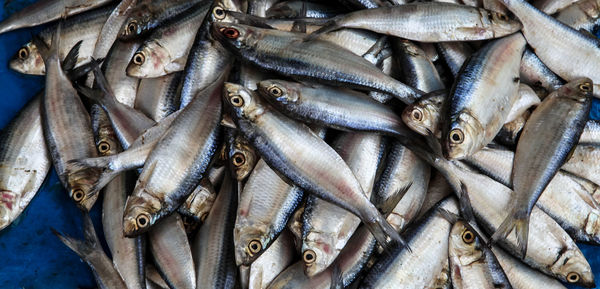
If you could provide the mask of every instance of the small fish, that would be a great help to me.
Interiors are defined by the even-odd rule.
[[[237,134],[233,140],[229,145],[228,153],[229,165],[233,175],[238,182],[245,180],[250,174],[253,170],[255,166],[259,159],[257,154],[254,149],[242,135]]]
[[[179,109],[180,99],[179,100],[180,88],[180,83],[182,79],[182,72],[176,72],[165,76],[156,78],[145,78],[140,80],[137,89],[137,94],[135,98],[135,103],[134,107],[138,110],[142,112],[155,121],[159,121]]]

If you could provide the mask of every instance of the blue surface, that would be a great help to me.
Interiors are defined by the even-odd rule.
[[[86,264],[80,260],[78,256],[61,243],[50,231],[50,226],[71,236],[82,238],[80,213],[59,183],[56,173],[52,171],[40,191],[21,216],[12,226],[0,231],[0,289],[31,288],[95,288],[95,282],[91,273]],[[4,127],[34,94],[43,88],[44,77],[21,75],[7,68],[9,60],[23,44],[30,40],[31,34],[41,29],[33,28],[15,31],[0,35],[0,91],[3,99],[0,103],[0,127]],[[583,244],[579,246],[586,256],[595,273],[596,280],[600,284],[600,248]],[[0,7],[0,16],[2,20],[12,13],[35,1],[31,0],[23,1],[12,0]],[[91,212],[99,236],[103,238],[100,222],[101,197]],[[600,119],[600,101],[594,99],[594,106],[590,115],[592,119]],[[572,286],[568,288],[579,288]]]

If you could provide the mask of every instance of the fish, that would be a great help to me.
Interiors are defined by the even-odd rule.
[[[597,158],[596,157],[600,151],[600,147],[594,144],[579,144],[573,148],[571,155],[565,163],[561,167],[561,169],[577,176],[588,180],[596,184],[600,184],[600,179],[597,174],[600,167],[597,162]]]
[[[543,63],[531,49],[527,48],[524,52],[522,57],[519,77],[521,82],[531,86],[533,88],[539,89],[542,88],[548,93],[554,91],[564,84],[564,81],[559,77]]]
[[[178,213],[174,213],[157,224],[152,229],[148,231],[148,241],[151,254],[152,253],[157,268],[169,286],[173,288],[191,289],[196,288],[196,279],[191,249],[183,224],[182,220]]]
[[[221,79],[205,89],[198,98],[179,113],[171,126],[160,139],[147,157],[144,166],[132,195],[128,198],[124,216],[124,235],[129,236],[136,236],[146,231],[157,221],[176,210],[197,185],[205,175],[217,149],[220,134],[221,104],[221,96],[223,77]]]
[[[211,211],[200,229],[195,236],[192,245],[192,252],[194,260],[196,275],[196,288],[234,288],[236,281],[236,275],[237,269],[235,265],[233,245],[233,226],[236,215],[237,193],[237,189],[228,173],[226,171],[223,183]]]
[[[266,17],[266,11],[276,3],[280,1],[277,0],[248,0],[247,9],[247,13],[250,15],[254,15],[260,17]]]
[[[112,5],[96,9],[71,17],[64,21],[63,27],[61,30],[60,47],[58,51],[59,59],[64,59],[71,48],[81,41],[75,68],[83,64],[90,61],[95,44],[103,25],[114,7]],[[20,73],[32,75],[45,75],[47,70],[40,49],[44,49],[46,46],[51,47],[56,46],[52,43],[53,35],[56,33],[57,25],[52,25],[39,33],[36,37],[41,38],[44,44],[41,48],[32,40],[23,45],[15,54],[9,62],[9,67],[14,70]]]
[[[562,289],[566,289],[566,287],[556,280],[528,266],[506,252],[502,249],[496,246],[492,246],[491,248],[493,252],[508,278],[511,284],[515,288],[530,289],[541,288]]]
[[[145,257],[144,252],[144,243],[142,237],[134,238],[127,238],[122,235],[122,216],[131,179],[125,174],[120,174],[106,186],[103,191],[102,214],[102,224],[104,235],[112,256],[113,265],[123,279],[128,288],[142,288],[145,283],[144,270],[143,266]],[[121,147],[108,119],[108,115],[97,105],[94,105],[91,110],[92,125],[96,139],[95,138],[96,146],[100,155],[112,155],[121,151]]]
[[[44,98],[43,92],[36,95],[19,113],[13,120],[4,127],[0,133],[0,231],[8,226],[18,218],[35,196],[42,185],[50,169],[51,159],[45,141],[42,128],[41,106]]]
[[[197,221],[203,222],[208,215],[216,197],[217,193],[212,182],[208,179],[203,179],[200,183],[192,192],[187,198],[183,204],[178,208],[178,212],[183,215],[189,217]]]
[[[303,218],[303,233],[302,256],[305,263],[305,272],[307,276],[312,277],[328,268],[346,244],[360,224],[360,219],[348,211],[324,200],[309,196]],[[363,190],[367,198],[371,198],[378,166],[383,154],[382,136],[372,133],[354,133],[350,132],[341,134],[333,140],[332,147],[336,150],[352,171]]]
[[[562,10],[555,14],[555,18],[559,21],[577,30],[581,30],[582,29],[593,33],[594,28],[599,24],[598,21],[600,11],[599,10],[599,3],[595,0],[586,0],[582,1],[578,1],[566,7]]]
[[[516,148],[512,174],[513,187],[515,192],[511,206],[511,212],[491,238],[494,242],[506,237],[514,229],[522,255],[525,255],[527,248],[528,226],[531,211],[539,197],[565,160],[577,141],[586,123],[591,106],[591,101],[593,85],[589,78],[585,78],[570,82],[545,99],[531,115],[524,128]],[[560,119],[555,116],[560,115]]]
[[[273,242],[273,244],[250,265],[250,269],[248,283],[248,289],[260,289],[265,288],[284,270],[295,260],[295,253],[293,239],[290,232],[285,229]]]
[[[415,226],[404,233],[412,251],[399,247],[389,254],[382,256],[366,274],[361,283],[361,288],[396,288],[400,285],[404,288],[423,288],[434,283],[437,275],[432,273],[441,271],[448,258],[448,240],[452,225],[436,211],[438,207],[453,213],[458,214],[458,202],[451,197],[442,201],[433,209]]]
[[[319,82],[325,82],[329,85],[346,87],[387,93],[393,95],[406,103],[410,103],[422,93],[388,76],[373,64],[363,58],[332,43],[320,40],[316,40],[309,42],[302,41],[305,34],[252,27],[247,25],[228,23],[214,23],[212,27],[212,35],[219,41],[231,52],[245,62],[249,62],[263,69],[277,72],[291,76]],[[262,41],[256,41],[259,37]]]
[[[395,51],[394,58],[397,64],[402,70],[402,81],[408,85],[427,93],[437,90],[444,89],[445,87],[437,70],[432,62],[427,56],[424,50],[414,43],[408,40],[396,38],[392,42]]]
[[[476,229],[475,229],[462,219],[456,219],[453,225],[450,234],[448,248],[448,252],[450,263],[450,269],[453,287],[458,289],[461,288],[512,288],[510,282],[491,249],[487,245]]]
[[[600,66],[594,61],[600,54],[600,40],[597,38],[576,30],[537,9],[530,4],[523,0],[501,0],[507,7],[519,20],[523,25],[522,32],[528,43],[542,62],[552,71],[562,78],[567,81],[574,81],[583,77],[587,77],[591,79],[594,84],[600,83]],[[564,59],[561,55],[569,55],[568,59]]]
[[[450,159],[461,159],[474,153],[492,141],[506,120],[511,107],[518,95],[519,81],[519,68],[522,54],[526,44],[525,39],[519,32],[510,36],[493,41],[483,47],[473,55],[463,67],[456,80],[444,104],[444,110],[442,124],[442,140],[445,156]],[[486,80],[494,78],[494,82]],[[496,91],[489,95],[488,91]]]
[[[514,33],[521,29],[521,24],[517,21],[510,19],[505,15],[480,8],[450,3],[434,2],[422,2],[356,11],[333,18],[330,22],[312,34],[311,39],[320,34],[342,28],[364,29],[392,36],[420,42],[438,42],[482,40],[503,37]]]
[[[239,183],[244,180],[250,175],[259,159],[253,147],[249,143],[241,134],[237,134],[229,145],[228,153],[229,165],[232,174]]]
[[[120,31],[120,30],[138,2],[138,0],[126,0],[124,1],[120,1],[111,13],[104,24],[99,34],[92,53],[92,58],[97,59],[106,57],[106,56],[116,40]],[[91,78],[88,78],[88,84],[92,84]]]
[[[199,2],[190,8],[153,31],[145,40],[138,49],[131,59],[126,71],[129,76],[140,78],[153,78],[163,76],[175,72],[183,70],[196,32],[201,25],[201,21],[209,10],[209,3],[205,2]]]
[[[442,174],[434,170],[432,171],[426,194],[422,205],[416,218],[419,219],[423,216],[434,206],[440,201],[446,197],[452,194],[452,189]]]
[[[133,107],[140,82],[140,80],[126,75],[125,70],[131,58],[138,48],[141,43],[134,41],[126,42],[120,41],[116,41],[104,62],[104,68],[103,70],[108,84],[112,90],[117,101],[130,107]]]
[[[514,148],[515,147],[520,136],[523,128],[531,113],[528,110],[514,120],[508,123],[505,123],[502,128],[498,134],[494,139],[496,143],[507,146]]]
[[[304,193],[299,187],[290,185],[285,181],[261,158],[248,178],[240,196],[233,234],[235,250],[236,265],[249,265],[267,250],[285,228],[292,215],[300,203]]]
[[[536,0],[531,3],[531,4],[538,9],[544,13],[548,15],[551,15],[566,8],[573,4],[579,2],[575,0],[562,0],[558,1],[542,0]]]
[[[450,71],[453,76],[456,77],[465,61],[473,54],[473,50],[467,43],[463,42],[441,42],[435,44],[437,50],[442,57],[443,62]]]
[[[595,144],[600,143],[600,121],[594,120],[588,120],[579,139],[578,144],[586,145],[587,144]]]
[[[342,11],[331,6],[315,3],[300,1],[284,1],[271,6],[267,11],[266,9],[265,17],[270,18],[286,18],[290,19],[299,18],[329,18],[337,15]]]
[[[381,245],[387,244],[387,237],[391,238],[393,242],[403,244],[403,241],[389,224],[366,197],[360,185],[353,173],[340,156],[319,137],[306,126],[295,122],[268,107],[256,94],[232,83],[226,83],[223,94],[224,100],[234,112],[236,124],[261,155],[264,160],[285,178],[317,196],[336,204],[360,217]],[[298,154],[297,151],[312,152],[309,154]],[[284,133],[287,138],[281,138]],[[301,155],[302,160],[297,159]]]
[[[118,34],[118,39],[127,40],[138,39],[148,35],[153,30],[189,9],[202,0],[194,0],[190,1],[184,0],[143,0],[138,2],[124,22]]]
[[[73,251],[81,258],[85,261],[92,270],[97,284],[100,289],[127,289],[126,285],[121,277],[114,267],[111,261],[103,250],[91,219],[87,213],[83,211],[84,240],[78,240],[69,236],[67,236],[53,229],[51,230],[59,239],[59,240]]]
[[[76,15],[104,5],[111,2],[110,0],[96,0],[92,1],[86,0],[72,0],[62,1],[42,0],[34,3],[13,14],[7,18],[0,22],[0,34],[19,29],[36,26],[60,19],[62,17],[66,17]]]
[[[532,88],[525,84],[520,83],[518,90],[518,97],[512,105],[508,115],[506,118],[505,123],[509,123],[515,120],[522,115],[527,111],[533,107],[535,107],[541,103],[541,100]]]
[[[182,72],[176,72],[162,77],[154,78],[145,78],[140,80],[137,89],[137,94],[135,98],[135,102],[134,107],[150,118],[155,121],[159,121],[179,109],[180,98],[180,85],[182,78]]]

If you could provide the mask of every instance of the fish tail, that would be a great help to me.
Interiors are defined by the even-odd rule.
[[[335,263],[331,266],[333,267],[331,275],[331,280],[330,289],[340,289],[344,288],[343,279],[343,277],[339,264]]]
[[[64,244],[68,247],[83,259],[87,260],[88,256],[99,250],[102,250],[92,222],[87,212],[83,212],[84,240],[80,240],[63,234],[59,232],[53,228],[51,228],[52,231],[61,241]]]
[[[89,196],[95,195],[120,173],[120,171],[115,171],[108,168],[110,160],[110,156],[102,157],[83,159],[67,161],[66,170],[67,175],[85,175],[87,180],[97,180],[91,184],[89,190],[85,193]]]
[[[339,16],[333,18],[324,24],[322,27],[308,35],[304,38],[304,41],[310,41],[315,39],[321,35],[322,34],[337,30],[343,27],[343,25],[340,20],[343,19]]]
[[[63,70],[67,71],[72,70],[75,66],[77,62],[79,55],[79,51],[83,40],[80,40],[73,46],[66,56],[62,63],[62,66]]]
[[[503,239],[507,237],[514,228],[517,240],[517,246],[522,259],[525,257],[527,249],[528,235],[529,221],[530,215],[526,212],[518,212],[512,211],[506,218],[493,235],[492,235],[490,244],[496,243],[501,239]]]
[[[408,244],[404,241],[396,230],[380,215],[374,221],[366,223],[365,224],[379,244],[383,247],[385,251],[391,251],[392,247],[397,244],[406,247],[410,251]],[[388,236],[391,240],[391,242],[388,242]]]
[[[68,172],[72,172],[85,169],[92,168],[96,168],[109,169],[110,161],[111,163],[112,157],[110,156],[103,156],[101,157],[87,158],[71,160],[67,162],[66,169]]]

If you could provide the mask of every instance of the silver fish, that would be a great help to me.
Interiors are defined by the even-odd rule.
[[[558,12],[555,16],[557,20],[577,30],[582,29],[593,33],[594,28],[599,24],[600,12],[600,6],[597,0],[584,0],[582,1],[578,1],[574,3],[562,10]]]
[[[578,2],[578,0],[536,0],[531,3],[534,7],[535,7],[543,12],[548,15],[551,15],[573,4]]]
[[[452,75],[456,77],[465,61],[473,54],[473,50],[467,43],[463,42],[444,42],[436,44],[436,48],[441,55],[444,62],[449,69]]]
[[[181,71],[161,77],[155,78],[145,78],[140,80],[135,103],[135,108],[139,110],[155,121],[159,121],[168,115],[179,109],[179,88],[182,77]]]
[[[206,218],[211,209],[217,194],[211,181],[207,179],[203,179],[197,187],[192,192],[187,198],[183,204],[179,207],[178,212],[185,216],[190,217],[197,221],[203,222]]]
[[[533,88],[537,89],[542,88],[547,91],[547,93],[554,91],[565,83],[540,60],[534,52],[529,49],[525,49],[521,62],[520,73],[520,81],[531,86]]]
[[[492,246],[492,250],[498,261],[504,270],[512,286],[519,289],[535,289],[539,288],[558,289],[566,289],[566,287],[557,280],[550,277],[534,269],[523,263],[500,248],[496,246]]]
[[[248,285],[248,289],[260,289],[265,288],[285,269],[295,260],[295,253],[293,239],[291,233],[285,229],[275,240],[271,246],[253,262],[250,266]]]
[[[527,249],[528,225],[531,211],[539,197],[565,160],[578,140],[587,120],[591,107],[592,83],[590,79],[585,78],[568,83],[545,99],[531,115],[524,128],[516,149],[512,173],[513,186],[515,193],[511,206],[511,212],[494,234],[491,240],[496,241],[507,236],[514,228],[520,249],[524,256]],[[557,119],[556,114],[563,117]]]
[[[112,90],[117,101],[130,107],[134,105],[140,80],[126,75],[125,70],[131,58],[138,48],[141,43],[134,41],[127,42],[117,41],[114,45],[104,62],[104,74],[106,77],[108,83]]]
[[[257,154],[254,149],[249,143],[241,134],[237,134],[229,145],[228,154],[229,166],[235,179],[239,182],[244,180],[250,175],[259,159]]]
[[[408,85],[420,90],[426,93],[437,90],[444,89],[444,85],[437,70],[424,51],[414,43],[408,40],[397,38],[395,38],[392,42],[395,52],[394,59],[401,69],[402,71],[402,76],[401,80]]]
[[[579,144],[596,144],[600,143],[600,121],[594,120],[588,120],[584,129],[579,139]]]

